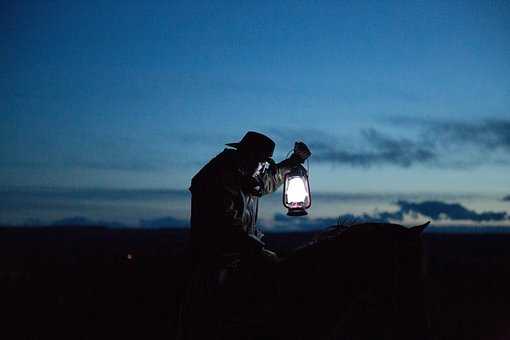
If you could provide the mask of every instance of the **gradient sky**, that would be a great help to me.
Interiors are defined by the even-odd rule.
[[[510,1],[493,1],[207,1],[147,1],[26,1],[2,2],[0,9],[0,94],[0,183],[9,202],[0,208],[0,221],[80,214],[79,208],[52,214],[42,208],[37,210],[13,193],[13,188],[40,188],[169,190],[184,191],[194,173],[229,142],[239,140],[248,129],[264,132],[277,141],[276,160],[282,159],[296,140],[303,140],[312,148],[311,169],[312,190],[318,193],[367,195],[367,200],[314,203],[315,217],[386,210],[399,199],[413,197],[416,202],[432,199],[461,204],[472,211],[510,211],[510,202],[501,199],[510,193]],[[117,204],[94,218],[128,220]],[[182,194],[180,213],[167,213],[185,219],[187,195]],[[141,220],[153,207],[145,203],[138,216]],[[154,216],[165,215],[163,204]],[[370,197],[392,197],[374,201]],[[15,210],[25,207],[23,216]]]

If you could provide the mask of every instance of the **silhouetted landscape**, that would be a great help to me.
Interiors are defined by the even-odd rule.
[[[15,228],[0,228],[0,279],[4,317],[2,334],[12,334],[9,338],[39,339],[62,338],[83,339],[120,338],[172,339],[175,335],[179,303],[182,298],[189,272],[188,229],[110,229],[98,226],[80,227]],[[422,235],[426,256],[426,302],[430,339],[506,339],[510,337],[510,257],[510,234],[450,233],[429,232]],[[284,256],[290,254],[293,249],[312,240],[314,233],[294,233],[270,234],[265,237],[268,245]]]

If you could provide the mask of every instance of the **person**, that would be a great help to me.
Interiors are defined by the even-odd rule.
[[[192,179],[190,188],[191,196],[191,228],[192,274],[186,300],[187,312],[187,326],[188,334],[179,338],[220,338],[225,339],[239,337],[233,330],[237,327],[246,330],[246,319],[253,320],[259,310],[253,306],[258,300],[257,295],[258,285],[270,282],[266,278],[268,272],[265,268],[278,261],[277,254],[266,248],[262,238],[263,234],[256,224],[258,212],[258,201],[261,196],[274,192],[282,185],[286,174],[304,162],[312,154],[304,142],[296,142],[291,156],[277,164],[272,158],[275,147],[274,141],[265,135],[250,130],[239,142],[226,144],[231,148],[226,148],[206,164]],[[243,313],[249,303],[252,313]],[[260,324],[253,327],[260,330]],[[244,333],[243,338],[248,339]]]
[[[194,263],[200,263],[204,261],[215,261],[226,254],[238,253],[240,255],[259,255],[273,257],[276,255],[264,247],[261,231],[256,226],[258,211],[258,201],[261,196],[274,192],[283,184],[284,176],[293,168],[303,163],[311,154],[306,144],[299,142],[295,143],[293,155],[277,164],[272,160],[275,144],[268,136],[249,130],[240,142],[225,144],[231,147],[225,149],[202,168],[192,179],[190,189],[192,195],[191,208],[191,240]]]

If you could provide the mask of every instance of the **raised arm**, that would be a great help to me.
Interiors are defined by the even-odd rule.
[[[305,161],[311,154],[311,153],[306,144],[299,142],[295,142],[294,151],[290,157],[278,163],[270,163],[269,169],[258,175],[258,180],[261,184],[261,196],[276,191],[283,183],[286,174],[292,170],[292,169]]]
[[[260,192],[262,196],[273,192],[277,190],[283,183],[286,174],[294,167],[298,164],[289,158],[277,164],[272,162],[267,170],[262,173],[258,175],[258,180],[261,184],[261,188]]]

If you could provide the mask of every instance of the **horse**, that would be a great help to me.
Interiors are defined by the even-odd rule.
[[[428,334],[424,295],[423,249],[420,235],[429,223],[409,228],[397,224],[383,223],[363,223],[350,226],[332,226],[318,236],[316,240],[298,249],[290,256],[278,265],[277,277],[279,294],[277,311],[280,326],[276,338],[287,339],[354,339],[358,340],[387,339],[426,339]]]
[[[198,300],[198,304],[187,303],[187,311],[203,314],[185,326],[197,335],[191,336],[178,336],[178,339],[264,339],[326,340],[427,339],[427,331],[423,279],[423,253],[420,235],[428,224],[407,228],[401,225],[388,223],[361,223],[349,226],[341,225],[328,227],[307,244],[298,248],[280,262],[269,265],[258,260],[241,262],[240,268],[235,269],[226,284],[218,285],[211,291],[211,284],[202,285],[203,280],[191,281],[203,288],[188,291],[191,300]]]

